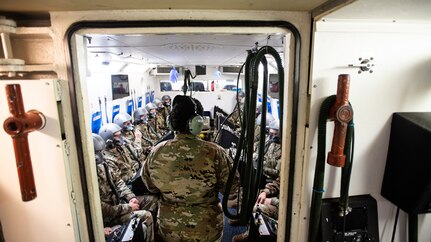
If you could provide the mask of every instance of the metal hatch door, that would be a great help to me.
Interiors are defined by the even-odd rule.
[[[57,106],[57,84],[55,80],[34,80],[0,81],[0,122],[3,126],[4,120],[11,116],[9,112],[5,89],[6,84],[20,84],[25,111],[34,109],[43,113],[46,119],[45,126],[40,130],[34,131],[28,134],[28,141],[32,164],[37,197],[30,201],[22,202],[13,144],[11,136],[7,134],[3,128],[0,129],[0,147],[1,152],[0,161],[0,218],[3,229],[5,240],[9,242],[32,241],[74,241],[77,229],[73,222],[72,211],[75,211],[72,198],[69,194],[69,187],[68,162],[65,156],[61,134],[61,128],[59,120],[59,112]]]

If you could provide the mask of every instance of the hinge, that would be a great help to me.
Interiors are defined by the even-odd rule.
[[[70,146],[67,140],[63,140],[63,144],[64,150],[66,155],[69,156],[70,154]]]
[[[60,80],[56,80],[55,83],[55,89],[56,101],[61,101],[62,93],[61,85]]]
[[[71,191],[70,195],[73,203],[76,204],[76,195],[74,191]]]

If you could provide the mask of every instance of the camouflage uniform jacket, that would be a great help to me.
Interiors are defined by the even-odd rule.
[[[157,118],[150,118],[152,119],[148,119],[147,125],[149,129],[149,131],[153,133],[153,134],[156,139],[157,142],[162,136],[159,132],[157,125]]]
[[[273,142],[270,142],[269,146],[264,156],[263,165],[263,174],[273,180],[277,179],[279,177],[280,169],[281,149],[281,145],[277,143]]]
[[[136,126],[136,128],[140,130],[142,134],[142,138],[143,140],[142,145],[149,146],[154,146],[154,145],[158,140],[158,138],[154,130],[153,132],[148,124],[149,123],[143,123]]]
[[[145,160],[142,177],[149,190],[154,193],[160,192],[161,196],[159,212],[159,229],[162,236],[166,241],[214,241],[221,238],[223,227],[223,214],[217,194],[224,191],[230,168],[231,160],[225,150],[214,143],[201,140],[196,136],[189,134],[176,134],[175,138],[158,144]]]
[[[164,106],[163,111],[162,111],[164,119],[166,120],[170,113],[171,109],[171,107],[169,106]]]
[[[165,135],[167,131],[166,120],[164,116],[164,111],[162,110],[163,111],[158,111],[156,117],[156,122],[157,132],[162,136],[164,136]]]
[[[106,163],[104,164],[97,164],[97,170],[99,189],[102,211],[104,226],[113,226],[112,221],[124,215],[128,214],[132,212],[132,208],[127,204],[120,204],[121,199],[128,201],[135,197],[135,196],[125,184],[123,180],[119,178],[118,173],[109,168]],[[109,169],[109,173],[106,172],[106,169]]]
[[[237,104],[234,109],[231,116],[228,120],[236,126],[236,129],[241,129],[241,120],[244,117],[242,117],[244,109],[244,107],[243,103],[237,103]],[[245,121],[243,120],[242,120],[243,123]]]
[[[117,172],[119,176],[123,181],[127,183],[130,179],[134,177],[139,167],[139,165],[133,158],[124,146],[116,147],[113,149],[108,150],[107,148],[104,153],[105,160],[112,171]]]
[[[135,154],[135,155],[139,156],[143,151],[142,146],[142,141],[136,139],[135,132],[140,132],[140,131],[135,129],[134,131],[128,131],[122,132],[122,134],[123,136],[130,145],[129,147],[132,149]]]
[[[266,196],[271,198],[271,204],[277,207],[278,209],[279,201],[280,183],[280,178],[278,177],[277,179],[270,183],[268,183],[266,184],[264,189],[262,190],[268,195]]]

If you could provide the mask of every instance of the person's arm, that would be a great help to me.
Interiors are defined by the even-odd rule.
[[[136,197],[136,196],[127,186],[123,180],[118,177],[114,179],[116,188],[120,197],[121,198],[127,201],[130,201],[131,199]]]
[[[264,159],[266,159],[265,162],[266,164],[263,169],[265,174],[269,175],[271,179],[275,179],[279,177],[280,169],[281,149],[281,148],[280,144],[272,143],[271,143],[266,155],[265,155]]]
[[[103,216],[109,218],[116,218],[132,212],[132,208],[129,204],[125,204],[111,205],[108,203],[101,201],[101,205],[102,211]]]
[[[279,193],[280,189],[280,178],[277,178],[277,179],[270,183],[267,183],[262,191],[266,193],[267,197],[277,197]]]

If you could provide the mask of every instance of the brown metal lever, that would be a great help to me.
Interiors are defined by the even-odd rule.
[[[353,110],[349,104],[348,97],[349,99],[350,76],[346,74],[341,74],[338,78],[337,90],[336,99],[334,105],[330,108],[328,116],[329,119],[335,122],[334,134],[333,139],[331,150],[328,155],[327,163],[334,166],[340,167],[344,167],[346,157],[344,153],[344,149],[348,123],[352,120],[353,116]]]
[[[6,119],[3,124],[4,131],[12,137],[14,148],[22,199],[24,201],[29,201],[34,199],[37,195],[34,178],[28,141],[28,133],[33,131],[42,129],[45,124],[45,116],[40,112],[36,110],[30,110],[27,112],[24,111],[24,107],[20,85],[18,84],[10,84],[5,86],[9,111],[12,116]]]

